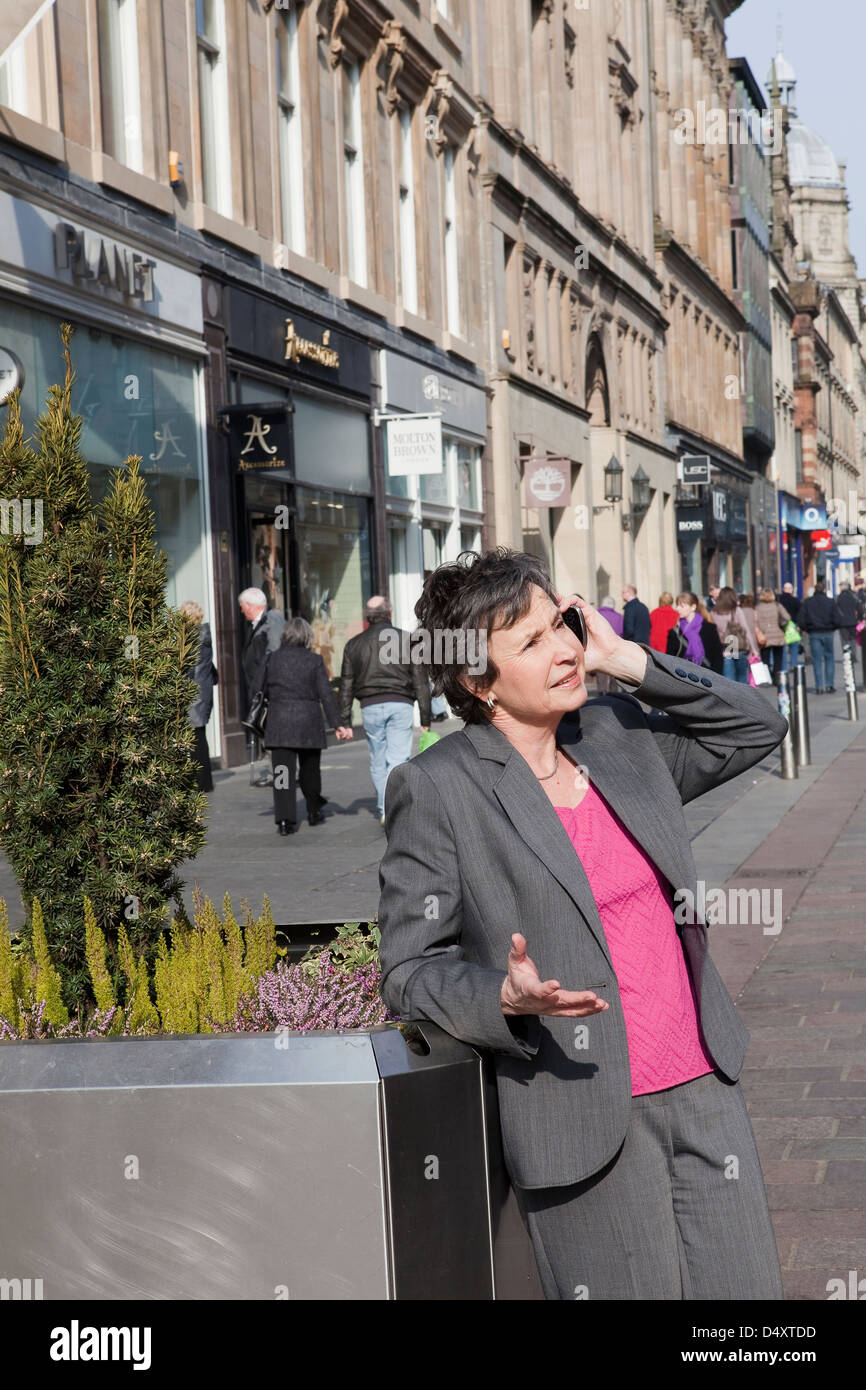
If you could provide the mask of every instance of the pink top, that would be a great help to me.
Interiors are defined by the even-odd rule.
[[[702,1040],[693,988],[674,920],[671,887],[601,795],[591,784],[578,808],[555,808],[578,854],[597,905],[620,990],[628,1043],[633,1096],[663,1090],[707,1074],[716,1067]]]

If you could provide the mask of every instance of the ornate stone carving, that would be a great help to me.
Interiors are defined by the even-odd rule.
[[[320,0],[317,12],[318,36],[320,42],[328,44],[329,61],[332,68],[338,68],[343,56],[344,45],[339,33],[349,14],[349,0]]]
[[[537,264],[531,253],[524,249],[521,263],[522,277],[523,330],[526,370],[534,374],[537,370],[535,327],[535,283]]]
[[[401,26],[390,19],[385,25],[377,54],[377,68],[382,74],[379,83],[380,90],[384,89],[384,104],[388,115],[393,115],[401,104],[401,96],[398,85],[401,71],[404,65],[407,42],[405,34]]]

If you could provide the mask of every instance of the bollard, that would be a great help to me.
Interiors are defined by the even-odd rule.
[[[794,692],[796,696],[795,707],[795,725],[798,767],[809,766],[811,762],[810,737],[808,714],[806,675],[805,663],[799,663],[794,669]]]
[[[844,643],[842,649],[844,682],[847,699],[849,721],[858,721],[858,709],[856,688],[851,645],[848,643]]]
[[[781,761],[781,777],[785,780],[790,780],[798,778],[797,758],[792,721],[791,699],[788,688],[787,678],[788,672],[779,672],[778,707],[780,715],[788,721],[788,726],[785,736],[780,745]]]

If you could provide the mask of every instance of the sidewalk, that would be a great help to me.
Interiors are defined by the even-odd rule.
[[[866,731],[816,779],[729,880],[729,886],[779,888],[783,893],[784,923],[777,937],[765,935],[759,927],[711,927],[711,951],[752,1035],[742,1082],[758,1139],[788,1299],[828,1299],[828,1280],[841,1279],[845,1289],[866,1276],[866,871]]]

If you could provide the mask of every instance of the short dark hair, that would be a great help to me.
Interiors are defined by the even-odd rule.
[[[302,647],[308,649],[312,648],[314,637],[312,628],[306,620],[298,615],[289,619],[282,631],[280,637],[281,643],[290,646]]]
[[[414,611],[421,627],[428,633],[440,631],[485,633],[488,639],[493,628],[510,628],[527,614],[532,601],[532,588],[537,585],[558,607],[558,602],[546,564],[536,556],[501,546],[485,552],[463,551],[455,561],[440,566],[428,576]],[[435,694],[444,694],[454,714],[468,723],[481,723],[490,717],[480,696],[492,686],[500,673],[489,655],[485,675],[469,675],[479,692],[473,696],[459,680],[469,674],[467,662],[431,661],[427,668],[433,680]]]

